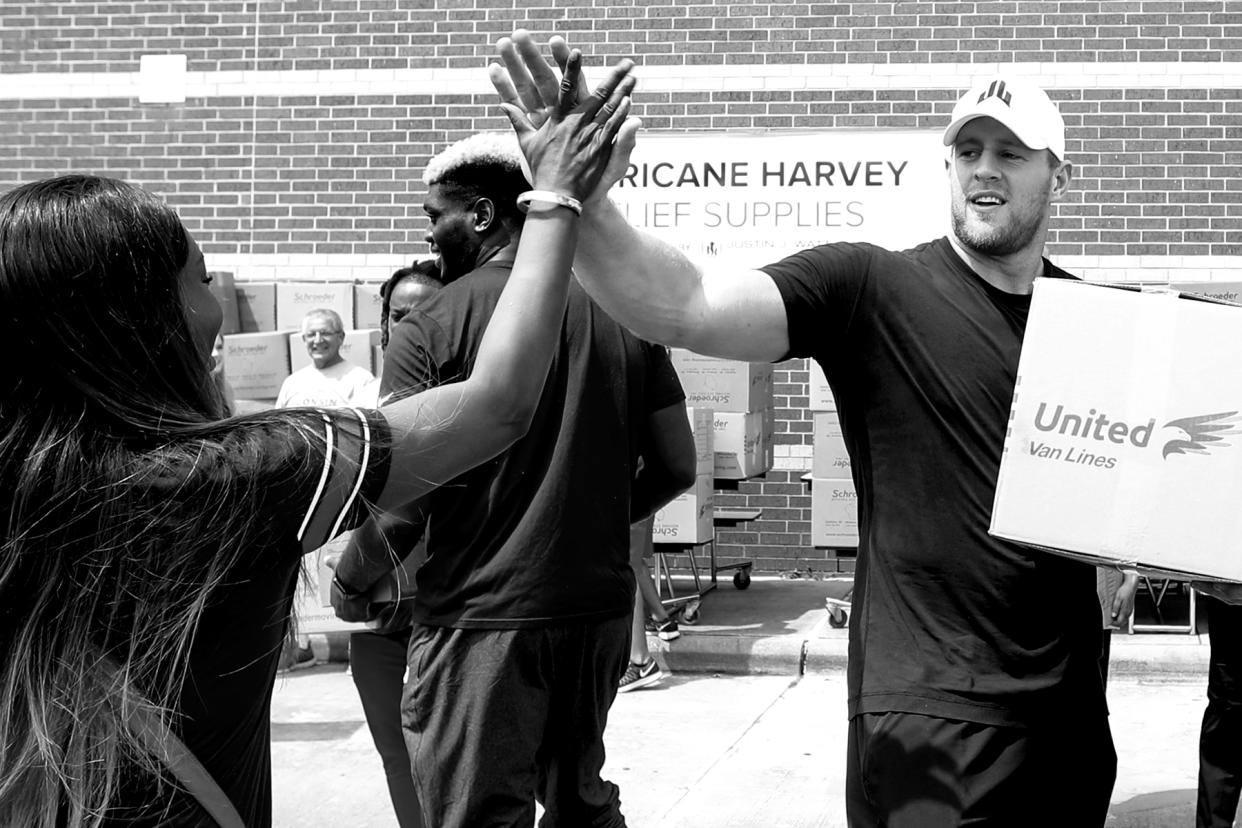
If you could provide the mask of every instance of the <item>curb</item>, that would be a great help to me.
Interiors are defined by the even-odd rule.
[[[723,633],[683,633],[681,637],[672,642],[665,642],[652,635],[648,635],[648,647],[661,666],[674,672],[767,675],[800,675],[804,659],[805,642],[796,636],[757,637]]]

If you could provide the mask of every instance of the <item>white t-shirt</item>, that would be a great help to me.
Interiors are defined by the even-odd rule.
[[[367,386],[375,380],[370,371],[343,360],[321,370],[312,364],[295,371],[282,384],[275,407],[301,407],[308,406],[330,408],[353,406],[374,406],[374,401],[368,401]]]

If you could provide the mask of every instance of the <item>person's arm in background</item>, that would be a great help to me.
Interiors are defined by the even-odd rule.
[[[427,514],[425,500],[421,499],[406,504],[398,509],[373,516],[354,530],[338,559],[328,562],[334,569],[331,597],[332,606],[339,617],[347,621],[369,621],[367,594],[373,585],[392,572],[420,541],[425,531]]]
[[[1137,590],[1139,575],[1136,569],[1121,569],[1122,580],[1112,601],[1111,614],[1113,623],[1119,628],[1125,627],[1134,609],[1135,597]]]
[[[696,450],[685,406],[685,394],[667,351],[664,347],[644,342],[642,346],[646,356],[645,407],[648,413],[640,441],[642,462],[631,487],[631,524],[645,519],[695,483]]]
[[[642,464],[632,484],[630,522],[634,523],[647,518],[694,484],[696,453],[684,402],[665,407],[648,415],[642,453]]]
[[[1204,594],[1215,598],[1227,604],[1242,605],[1242,584],[1233,582],[1209,581],[1190,581],[1191,587]]]

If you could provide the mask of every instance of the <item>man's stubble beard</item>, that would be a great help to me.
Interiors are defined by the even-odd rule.
[[[1015,221],[1003,228],[992,226],[982,230],[971,227],[967,220],[966,212],[968,208],[964,194],[961,201],[954,200],[951,205],[952,230],[955,236],[962,245],[971,250],[980,254],[992,257],[1002,257],[1021,251],[1033,242],[1039,232],[1044,216],[1037,214],[1028,221]],[[1046,203],[1051,190],[1043,194],[1044,203]]]

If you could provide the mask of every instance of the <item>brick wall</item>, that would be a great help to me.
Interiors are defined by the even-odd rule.
[[[586,51],[612,56],[638,55],[647,64],[999,63],[1003,62],[1152,61],[1230,62],[1242,59],[1242,15],[1234,3],[1167,0],[1054,0],[959,2],[896,2],[684,3],[679,0],[600,2],[588,0],[326,0],[203,0],[199,2],[6,2],[3,11],[4,37],[0,73],[133,71],[141,54],[164,51],[188,54],[192,71],[393,68],[439,66],[489,57],[495,40],[521,25],[537,32],[559,32]]]
[[[739,3],[626,2],[479,0],[215,0],[201,2],[6,2],[0,9],[0,187],[71,170],[103,172],[147,185],[176,204],[214,267],[234,269],[240,279],[381,276],[424,251],[421,170],[430,154],[476,130],[505,128],[482,73],[496,39],[521,24],[541,33],[557,31],[596,56],[588,65],[631,55],[643,65],[637,108],[648,130],[941,129],[960,90],[995,64],[1014,64],[1048,88],[1068,120],[1068,154],[1077,164],[1075,189],[1055,213],[1049,253],[1066,267],[1104,278],[1226,277],[1242,269],[1242,7],[1232,2],[935,2]],[[809,546],[809,496],[800,478],[810,461],[806,364],[795,360],[777,367],[778,471],[718,492],[722,505],[763,507],[762,519],[719,531],[720,559],[754,558],[761,569],[832,568],[832,554]],[[189,73],[185,103],[140,104],[134,89],[142,55],[186,54]]]

